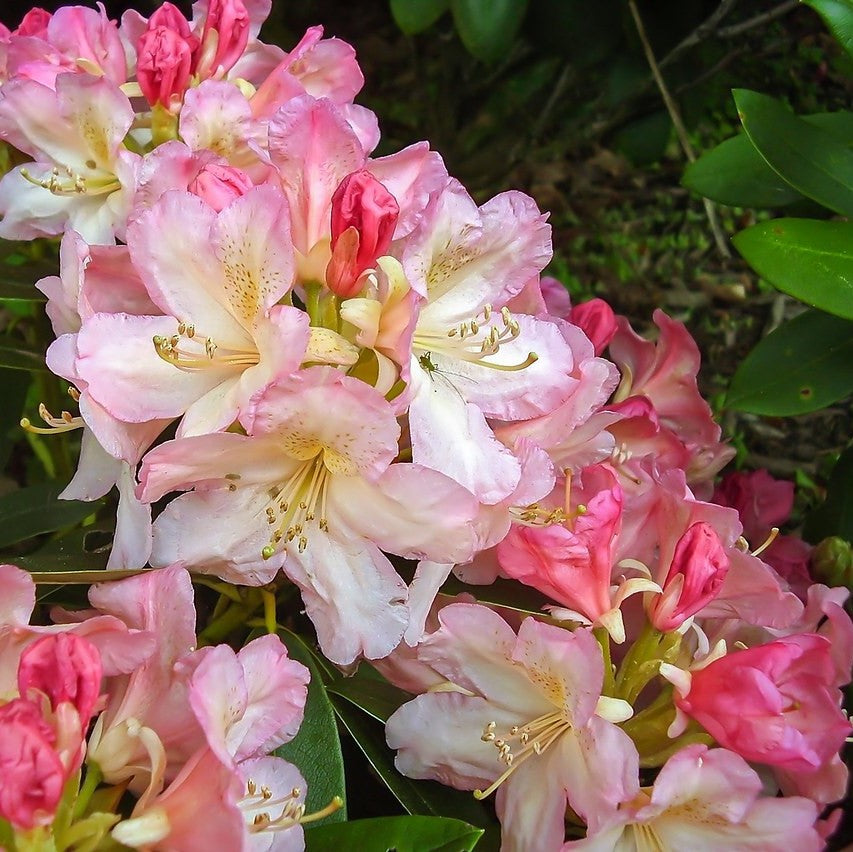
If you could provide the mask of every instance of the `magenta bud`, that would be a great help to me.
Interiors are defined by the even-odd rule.
[[[248,176],[240,169],[224,164],[213,163],[204,166],[188,186],[188,190],[201,198],[211,207],[218,212],[222,210],[237,198],[243,195],[251,189],[253,185]]]
[[[180,102],[189,84],[191,74],[192,56],[192,48],[190,42],[174,30],[163,26],[158,26],[144,32],[140,38],[138,45],[137,78],[143,94],[151,105],[160,104],[169,109],[174,101]]]
[[[571,323],[581,328],[593,344],[596,355],[600,355],[613,339],[617,328],[615,315],[611,307],[602,299],[596,298],[573,307],[568,318]]]

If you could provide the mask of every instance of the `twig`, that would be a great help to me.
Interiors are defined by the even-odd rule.
[[[667,110],[674,124],[677,136],[687,159],[692,163],[697,159],[684,125],[677,105],[672,97],[660,71],[638,10],[634,0],[629,0],[629,7],[650,68]],[[717,216],[716,209],[710,200],[703,199],[704,206],[711,230],[718,250],[722,257],[730,258],[731,254]]]
[[[800,0],[788,0],[775,8],[764,13],[759,14],[740,23],[718,29],[716,35],[721,38],[729,38],[734,37],[778,18],[782,17],[800,5]]]
[[[659,63],[659,68],[663,68],[670,64],[686,50],[703,41],[706,37],[715,34],[720,23],[728,14],[738,0],[722,0],[716,10],[703,22],[668,53]]]

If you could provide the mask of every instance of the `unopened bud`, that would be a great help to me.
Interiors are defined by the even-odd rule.
[[[237,198],[243,195],[251,189],[253,185],[246,173],[239,169],[225,164],[212,163],[205,166],[191,182],[188,186],[188,190],[202,199],[217,212],[221,211]]]
[[[815,580],[822,582],[831,587],[842,586],[853,589],[853,548],[849,542],[838,536],[833,536],[824,539],[815,547],[811,555],[811,572]]]

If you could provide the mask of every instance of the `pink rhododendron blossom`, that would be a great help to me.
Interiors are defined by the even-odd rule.
[[[679,628],[686,619],[694,615],[716,597],[719,592],[729,568],[729,560],[719,538],[710,525],[704,522],[699,522],[690,526],[678,541],[667,576],[662,585],[663,592],[651,602],[649,615],[652,624],[661,631],[669,631]]]
[[[637,794],[637,753],[629,737],[599,713],[623,719],[624,702],[600,701],[603,667],[600,648],[588,629],[571,632],[527,618],[517,634],[495,613],[479,605],[454,604],[439,611],[440,629],[425,639],[418,648],[418,657],[449,680],[446,691],[427,692],[401,707],[386,723],[388,745],[397,750],[396,767],[410,777],[435,779],[460,789],[497,791],[496,807],[502,824],[503,850],[558,849],[564,837],[564,818],[567,804],[587,818],[612,809]]]
[[[787,520],[793,508],[794,492],[794,482],[775,479],[766,470],[760,469],[748,473],[734,472],[726,475],[714,491],[713,501],[736,509],[743,525],[745,536],[755,548],[761,544],[771,527],[780,526]]]
[[[567,318],[572,323],[580,327],[593,344],[597,357],[607,348],[617,331],[617,322],[616,317],[612,309],[604,300],[596,298],[573,306]]]
[[[33,703],[16,699],[0,706],[0,816],[21,830],[50,824],[53,820],[67,776],[63,765],[53,746],[56,736]]]
[[[42,637],[27,647],[21,656],[18,668],[18,688],[21,696],[28,697],[31,689],[49,698],[51,708],[55,711],[61,703],[71,703],[78,713],[82,728],[87,727],[100,693],[102,670],[100,656],[96,648],[86,639],[71,633],[61,633]]]
[[[166,564],[179,560],[194,568],[253,585],[267,582],[282,568],[299,587],[326,654],[336,662],[349,663],[359,654],[379,658],[397,645],[408,621],[405,586],[381,551],[442,562],[466,561],[474,551],[474,533],[469,524],[477,508],[473,497],[446,477],[416,465],[390,463],[397,454],[398,424],[388,403],[366,384],[330,369],[314,366],[257,394],[243,422],[250,436],[227,433],[186,438],[161,445],[146,456],[140,474],[140,498],[152,501],[173,490],[197,489],[172,501],[156,521],[154,563]]]
[[[378,258],[388,252],[399,215],[399,205],[385,187],[368,170],[361,170],[346,177],[332,196],[331,219],[331,259],[326,272],[326,281],[331,290],[341,297],[346,298],[356,295],[361,288],[357,286],[360,277]]]
[[[203,166],[187,186],[188,191],[198,196],[218,213],[239,197],[246,194],[252,187],[252,183],[244,172],[234,167],[213,162]]]
[[[788,771],[813,772],[835,757],[851,728],[840,707],[841,694],[834,685],[835,673],[828,640],[813,633],[786,637],[757,647],[729,653],[690,675],[689,682],[679,686],[675,702],[680,711],[695,719],[721,744],[749,760],[772,765]],[[668,674],[671,668],[663,667],[661,673]]]
[[[691,745],[680,750],[667,761],[651,788],[643,788],[636,798],[600,821],[584,840],[566,842],[562,851],[581,850],[588,852],[637,852],[651,848],[705,850],[709,852],[727,852],[734,849],[761,852],[785,852],[792,849],[817,852],[823,846],[815,825],[819,813],[814,803],[804,798],[779,799],[763,796],[761,778],[741,757],[724,749],[709,749],[703,745]]]

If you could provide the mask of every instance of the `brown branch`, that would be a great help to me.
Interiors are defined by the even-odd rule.
[[[629,7],[649,66],[666,108],[674,125],[678,139],[686,157],[691,164],[697,159],[680,114],[679,109],[668,88],[657,63],[642,20],[634,0],[629,0]],[[730,258],[731,254],[724,234],[720,225],[714,205],[709,199],[702,199],[712,233],[719,253],[725,258]]]
[[[670,64],[686,50],[696,45],[717,32],[718,26],[736,4],[737,0],[722,0],[716,10],[703,22],[668,53],[658,64],[658,68],[663,68]]]
[[[784,16],[800,5],[800,0],[788,0],[775,8],[764,13],[759,14],[740,23],[721,28],[717,30],[716,35],[721,38],[731,38]]]

